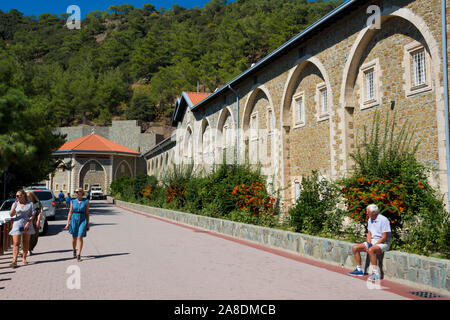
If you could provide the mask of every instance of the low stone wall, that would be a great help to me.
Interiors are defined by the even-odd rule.
[[[197,215],[125,202],[108,197],[108,200],[122,207],[132,209],[144,213],[175,221],[179,223],[200,228],[216,233],[223,234],[269,247],[284,250],[288,252],[298,254],[316,260],[334,265],[338,265],[350,269],[354,268],[355,264],[352,252],[353,243],[318,237],[286,231],[268,228],[231,221]],[[389,251],[385,253],[383,263],[384,279],[391,280],[415,287],[448,295],[450,294],[450,260],[433,258],[396,251]],[[362,253],[363,268],[366,258],[365,253]]]

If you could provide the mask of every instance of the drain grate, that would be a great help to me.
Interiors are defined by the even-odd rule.
[[[412,291],[414,292],[409,292],[409,293],[422,298],[439,298],[442,296],[432,293],[433,292],[421,291]]]

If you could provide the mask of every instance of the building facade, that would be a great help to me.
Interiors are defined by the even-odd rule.
[[[417,154],[418,160],[434,169],[430,182],[444,194],[448,194],[445,137],[444,92],[443,74],[449,70],[443,68],[442,47],[449,44],[442,43],[441,0],[387,0],[369,1],[349,0],[224,86],[192,106],[183,107],[177,103],[174,119],[176,130],[176,144],[172,146],[174,163],[186,163],[192,160],[196,166],[209,166],[212,162],[221,163],[223,159],[232,162],[260,164],[263,172],[276,188],[283,191],[284,205],[295,201],[296,189],[302,176],[317,170],[325,177],[333,179],[347,175],[352,167],[351,155],[364,126],[370,126],[375,112],[380,112],[381,120],[396,113],[397,128],[409,121],[415,128],[414,143],[421,141]]]
[[[46,183],[47,188],[57,193],[60,191],[73,193],[75,189],[81,187],[87,192],[91,186],[98,185],[107,193],[110,185],[113,180],[123,175],[134,177],[140,173],[146,173],[146,163],[140,154],[153,148],[160,138],[157,134],[149,133],[142,133],[136,121],[113,121],[111,127],[99,127],[85,126],[65,128],[55,128],[55,132],[66,134],[67,142],[52,154],[61,164],[54,174],[50,175]]]

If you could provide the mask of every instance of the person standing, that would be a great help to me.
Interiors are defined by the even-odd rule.
[[[364,274],[361,267],[361,257],[360,252],[367,252],[369,256],[373,272],[369,279],[371,281],[380,280],[380,271],[377,265],[377,255],[385,252],[390,249],[391,234],[390,221],[384,216],[379,213],[378,205],[372,204],[367,206],[366,211],[369,217],[368,224],[368,233],[366,238],[366,242],[353,246],[353,253],[357,265],[355,271],[348,273],[353,276],[363,276]]]
[[[84,192],[82,188],[75,189],[75,194],[76,198],[71,201],[66,225],[63,230],[68,230],[72,237],[73,257],[76,257],[78,262],[82,261],[81,260],[81,253],[83,246],[83,238],[86,237],[86,233],[89,229],[89,200],[84,198]],[[77,244],[78,246],[78,252],[77,249]]]
[[[21,236],[23,236],[23,246],[22,261],[24,265],[28,264],[26,258],[29,248],[30,236],[35,233],[34,227],[32,222],[36,213],[36,211],[32,202],[28,201],[27,196],[24,190],[20,190],[16,192],[16,200],[11,209],[10,214],[11,218],[15,215],[13,226],[9,234],[12,236],[13,242],[13,260],[9,267],[16,268],[17,266],[17,259],[19,252],[19,248],[21,240]]]
[[[64,194],[61,189],[60,192],[58,196],[59,202],[59,207],[60,209],[63,204],[65,197],[64,198]]]
[[[36,213],[34,216],[33,222],[33,226],[35,230],[35,233],[31,235],[30,240],[29,248],[29,252],[30,256],[32,255],[32,251],[33,251],[38,241],[39,235],[40,224],[42,216],[42,206],[39,200],[35,194],[32,191],[28,191],[30,192],[27,192],[27,199],[33,203]]]
[[[67,193],[67,195],[65,199],[66,199],[66,209],[69,209],[70,207],[71,198],[70,193]]]

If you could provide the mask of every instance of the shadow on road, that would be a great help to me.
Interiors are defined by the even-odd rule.
[[[63,231],[64,231],[65,224],[50,224],[49,222],[47,234],[44,236],[53,236],[58,234]]]
[[[116,254],[112,254],[96,255],[90,255],[83,258],[86,260],[87,260],[103,258],[115,256],[127,255],[131,253],[118,253]]]
[[[95,223],[90,223],[90,227],[97,226],[112,225],[118,225],[115,223],[97,223],[99,224]]]
[[[15,273],[17,271],[9,271],[5,272],[0,272],[0,275],[11,274]]]
[[[74,260],[74,259],[71,255],[70,257],[64,258],[55,259],[47,260],[35,261],[31,263],[28,265],[27,266],[46,263],[59,262],[63,261]]]
[[[35,253],[34,254],[34,251],[32,256],[35,256],[45,254],[59,253],[68,252],[72,252],[72,250],[53,250],[55,251],[50,251]]]

